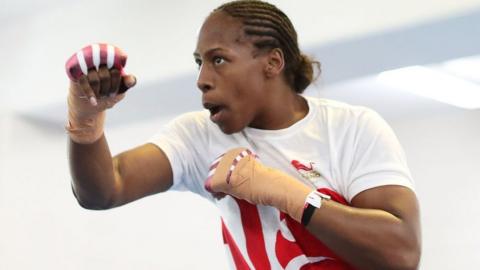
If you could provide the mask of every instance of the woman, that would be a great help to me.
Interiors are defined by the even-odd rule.
[[[372,110],[323,99],[308,98],[300,95],[312,81],[314,62],[300,52],[295,31],[288,17],[273,5],[259,1],[234,1],[220,6],[209,15],[200,31],[194,56],[199,68],[197,85],[202,93],[202,101],[206,111],[188,113],[177,118],[163,131],[146,144],[112,157],[102,129],[106,111],[126,95],[118,90],[133,87],[136,78],[105,67],[91,70],[77,82],[70,83],[69,112],[70,160],[74,193],[81,206],[90,209],[106,209],[119,206],[143,197],[172,189],[188,189],[215,203],[222,213],[222,231],[225,243],[231,257],[232,267],[238,269],[417,269],[420,256],[420,231],[418,205],[403,152],[394,134],[385,122]]]

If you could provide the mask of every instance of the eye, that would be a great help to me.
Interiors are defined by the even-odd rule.
[[[200,68],[202,64],[202,60],[201,60],[197,58],[195,60],[196,65],[197,63],[197,68]]]
[[[219,56],[215,56],[213,59],[213,63],[216,65],[219,65],[224,63],[225,61],[225,59],[224,58]]]

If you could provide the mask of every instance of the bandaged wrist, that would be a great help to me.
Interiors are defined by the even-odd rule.
[[[265,166],[259,162],[254,154],[244,148],[237,148],[230,150],[212,164],[210,175],[205,185],[206,189],[212,192],[219,192],[231,195],[237,198],[246,200],[251,203],[272,206],[289,215],[295,220],[300,223],[306,198],[312,189],[293,177],[276,169]]]
[[[103,134],[104,130],[105,111],[89,115],[78,116],[73,110],[69,109],[68,116],[68,120],[65,128],[71,139],[73,141],[80,144],[90,144],[95,142],[100,139]]]

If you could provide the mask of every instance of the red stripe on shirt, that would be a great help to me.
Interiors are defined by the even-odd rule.
[[[269,269],[271,268],[269,260],[267,255],[264,237],[259,213],[256,205],[253,205],[244,200],[235,199],[239,205],[242,223],[246,241],[246,245],[249,256],[253,264],[255,269]]]
[[[250,270],[250,269],[248,265],[242,255],[231,234],[228,230],[224,222],[223,218],[221,219],[222,227],[222,234],[224,242],[224,243],[228,245],[235,265],[235,268],[239,270]]]

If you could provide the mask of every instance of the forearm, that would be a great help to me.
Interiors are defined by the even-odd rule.
[[[90,144],[80,144],[69,139],[69,160],[72,179],[72,187],[76,197],[79,202],[83,207],[91,209],[103,209],[110,208],[114,202],[115,187],[116,185],[114,169],[112,158],[107,142],[103,134],[100,139]]]
[[[416,225],[409,225],[400,218],[382,210],[364,209],[347,206],[331,201],[324,201],[320,209],[316,210],[307,228],[310,232],[325,244],[335,253],[346,261],[359,269],[417,269],[420,256],[419,229]]]
[[[336,254],[349,263],[359,269],[417,269],[420,251],[420,233],[418,213],[418,205],[415,194],[409,189],[405,187],[392,185],[379,187],[366,190],[356,195],[351,202],[354,207],[343,205],[334,201],[324,200],[320,208],[315,210],[307,226],[308,230]],[[210,175],[205,185],[208,191],[225,193],[252,203],[272,206],[287,214],[297,222],[301,222],[304,211],[305,201],[313,189],[294,178],[278,170],[267,167],[258,162],[253,155],[243,148],[236,148],[225,153],[218,162],[212,163]]]
[[[125,92],[136,84],[135,76],[125,74],[123,70],[127,56],[121,49],[108,44],[92,44],[73,54],[66,64],[66,70],[70,80],[69,92],[67,100],[68,108],[68,121],[66,127],[69,137],[69,160],[72,179],[72,185],[73,191],[78,201],[83,207],[91,209],[104,209],[114,207],[126,202],[123,192],[123,179],[120,175],[120,166],[117,158],[112,158],[107,142],[103,134],[104,124],[106,116],[106,110],[111,108],[125,97]],[[106,55],[110,57],[101,56]]]

